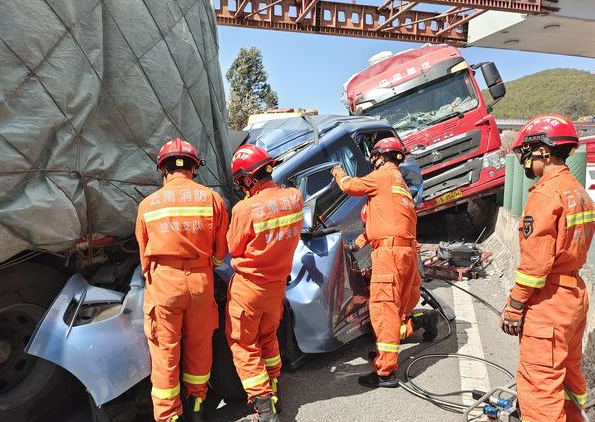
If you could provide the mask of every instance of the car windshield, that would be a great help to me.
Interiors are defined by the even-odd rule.
[[[365,114],[386,119],[391,123],[401,138],[413,133],[424,129],[432,125],[477,107],[479,103],[476,92],[468,72],[462,72],[422,88],[416,88],[390,101],[366,110]]]

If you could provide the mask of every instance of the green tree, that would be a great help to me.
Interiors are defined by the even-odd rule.
[[[248,49],[241,48],[236,58],[232,63],[226,74],[226,78],[230,84],[231,88],[230,95],[228,99],[228,124],[231,129],[240,130],[245,127],[249,116],[263,111],[267,108],[276,108],[278,105],[278,98],[277,94],[271,87],[267,81],[268,77],[263,65],[261,51],[256,47],[252,47]]]

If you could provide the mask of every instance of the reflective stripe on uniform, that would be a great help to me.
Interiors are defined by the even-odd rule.
[[[579,405],[583,406],[586,404],[587,400],[587,393],[583,394],[576,394],[568,390],[569,393],[573,395]],[[564,395],[565,400],[571,400],[571,398],[567,393],[565,390]]]
[[[567,223],[567,227],[570,227],[591,222],[595,222],[595,211],[591,210],[590,211],[586,211],[574,214],[570,214],[566,216]]]
[[[185,206],[183,207],[170,207],[147,212],[143,214],[145,222],[149,222],[157,220],[164,218],[173,217],[208,217],[213,216],[213,207],[195,206]]]
[[[223,262],[223,260],[219,260],[213,256],[212,259],[212,261],[215,267],[216,267],[220,266]]]
[[[412,199],[412,196],[408,190],[402,187],[394,185],[391,186],[392,192],[393,194],[397,194],[405,196],[411,199]]]
[[[349,176],[345,176],[341,178],[338,184],[339,184],[339,185],[342,190],[342,185],[345,180],[350,179],[350,177]]]
[[[254,232],[259,233],[264,231],[282,227],[290,225],[301,221],[303,217],[302,211],[296,213],[267,220],[262,221],[254,224]]]
[[[400,327],[400,339],[403,340],[406,338],[407,332],[407,326],[403,324]]]
[[[266,367],[271,367],[275,366],[281,362],[281,358],[280,355],[278,355],[271,358],[267,358],[263,359],[264,363]]]
[[[398,353],[399,351],[399,345],[397,344],[380,343],[376,343],[377,349],[378,351],[389,352]]]
[[[180,391],[180,384],[178,383],[175,387],[166,389],[163,389],[157,388],[153,386],[151,391],[151,395],[159,399],[170,399],[175,397],[179,395]]]
[[[278,392],[278,378],[273,378],[271,381],[271,388],[275,394]]]
[[[210,376],[210,372],[205,375],[193,375],[183,372],[182,375],[182,380],[190,384],[199,385],[206,384],[209,380]]]
[[[246,389],[254,387],[263,383],[269,379],[268,373],[264,370],[262,373],[258,375],[241,381],[242,383],[243,388]]]
[[[542,288],[545,286],[546,278],[545,276],[539,277],[528,275],[523,273],[519,271],[516,271],[515,278],[515,283],[522,285],[535,288]]]

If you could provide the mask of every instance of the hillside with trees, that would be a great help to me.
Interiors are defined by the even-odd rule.
[[[595,116],[595,75],[585,71],[574,69],[551,69],[543,71],[511,81],[505,81],[506,87],[506,96],[494,106],[493,114],[498,118],[515,118],[526,119],[540,114],[551,113],[558,113],[569,117],[574,120],[584,116]],[[487,90],[481,92],[488,103],[492,100]]]

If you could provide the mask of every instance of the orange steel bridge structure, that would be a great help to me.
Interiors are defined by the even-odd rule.
[[[558,0],[428,0],[419,1],[387,0],[378,5],[360,4],[354,0],[350,3],[325,0],[213,0],[217,22],[220,25],[354,37],[429,43],[445,43],[463,47],[467,43],[468,22],[490,10],[504,11],[525,14],[546,14],[559,9],[555,6]],[[434,6],[449,7],[439,12],[426,11]]]

